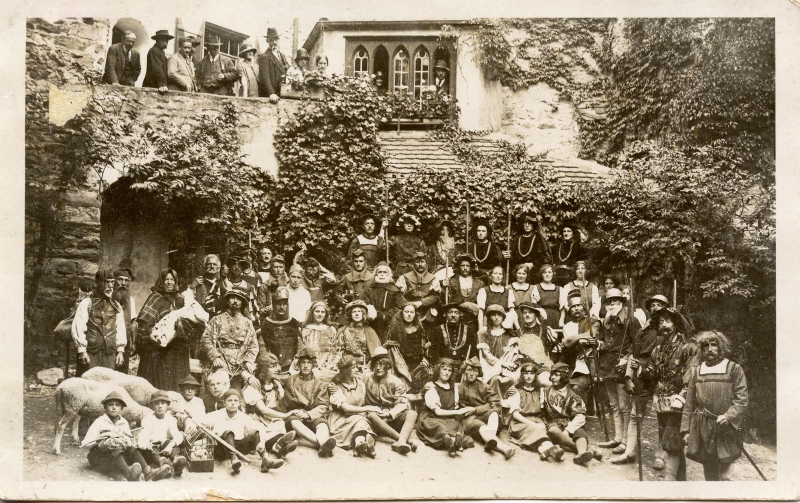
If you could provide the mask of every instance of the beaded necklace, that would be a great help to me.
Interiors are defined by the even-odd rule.
[[[517,247],[520,257],[524,258],[528,256],[532,251],[536,237],[535,235],[532,235],[530,246],[527,252],[523,254],[521,249],[522,243],[521,239],[525,236],[519,236],[518,239],[518,245]]]

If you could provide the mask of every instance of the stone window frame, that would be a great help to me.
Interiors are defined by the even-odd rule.
[[[409,82],[413,87],[413,56],[420,47],[425,47],[430,57],[428,85],[434,82],[435,75],[434,71],[435,63],[434,58],[437,48],[441,47],[448,53],[450,70],[449,74],[450,96],[456,97],[456,86],[458,66],[457,62],[458,53],[453,42],[449,40],[439,40],[438,36],[421,35],[417,36],[393,35],[363,35],[361,36],[345,36],[345,54],[353,55],[358,47],[363,47],[369,55],[369,67],[370,75],[375,74],[374,57],[376,49],[382,45],[387,51],[389,55],[387,74],[384,76],[389,92],[393,92],[394,86],[394,56],[400,47],[412,47],[416,48],[414,53],[405,49],[409,56]],[[345,67],[347,76],[353,76],[353,66],[349,64]]]
[[[411,68],[411,62],[410,53],[403,45],[399,45],[395,50],[393,55],[390,60],[391,89],[394,93],[395,91],[406,92],[413,91],[413,83],[411,80],[412,75]],[[403,71],[403,64],[404,62],[406,71]],[[398,63],[400,66],[398,70]]]
[[[370,69],[371,57],[370,53],[363,46],[359,46],[354,50],[352,58],[352,72],[353,76],[369,76],[371,73]],[[360,53],[363,52],[363,55]]]
[[[412,59],[413,63],[411,70],[413,78],[412,77],[411,83],[413,87],[413,93],[416,99],[422,100],[422,89],[431,85],[431,74],[435,79],[435,74],[432,70],[432,55],[424,45],[420,45],[415,51]],[[417,62],[419,61],[424,70],[417,70]],[[417,81],[418,74],[420,78],[419,84]],[[424,51],[425,55],[421,56]]]

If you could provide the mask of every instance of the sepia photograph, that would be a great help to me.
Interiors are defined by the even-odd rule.
[[[18,499],[226,499],[321,500],[331,499],[796,498],[796,399],[792,393],[793,314],[779,311],[777,220],[798,215],[783,203],[798,194],[783,174],[793,162],[795,99],[781,109],[779,90],[797,83],[798,5],[776,1],[748,9],[744,3],[698,2],[541,6],[485,2],[329,2],[238,3],[138,2],[116,7],[96,2],[8,7],[16,65],[11,72],[20,112],[3,125],[19,161],[5,204],[18,225],[4,237],[16,255],[8,268],[10,310],[3,331],[12,365],[2,371],[11,428],[3,459],[15,459],[1,496]],[[782,229],[785,269],[796,237],[791,220]],[[795,295],[784,274],[782,299]]]

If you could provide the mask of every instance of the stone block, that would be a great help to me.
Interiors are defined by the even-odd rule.
[[[74,275],[77,271],[77,265],[75,261],[67,259],[59,258],[54,258],[50,260],[48,270],[50,271],[54,271],[58,274],[65,275]]]
[[[60,381],[64,379],[64,372],[62,368],[53,367],[51,368],[39,371],[36,375],[39,384],[50,386],[54,386],[58,385]]]

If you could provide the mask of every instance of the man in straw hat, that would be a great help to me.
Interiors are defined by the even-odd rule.
[[[256,48],[249,44],[244,44],[239,51],[239,59],[236,63],[236,71],[238,78],[238,87],[237,96],[246,97],[259,97],[259,68],[254,58],[257,52]]]
[[[366,213],[359,218],[359,223],[362,233],[354,237],[349,243],[348,253],[352,256],[356,249],[362,250],[366,262],[366,266],[369,270],[373,270],[377,263],[385,257],[385,252],[386,244],[383,233],[384,229],[381,220],[373,213]]]
[[[665,480],[686,480],[686,463],[683,449],[684,445],[680,438],[681,416],[684,406],[691,373],[691,367],[697,365],[698,345],[688,337],[688,323],[682,315],[672,308],[665,308],[656,313],[658,330],[661,341],[652,352],[649,365],[642,369],[641,380],[645,382],[651,382],[653,386],[653,405],[657,416],[659,428],[659,442],[666,453],[665,460]],[[632,361],[631,366],[634,370],[640,367],[639,361]]]
[[[449,69],[444,60],[440,60],[436,62],[434,69],[435,76],[434,80],[434,84],[436,87],[436,91],[437,95],[449,95],[450,91],[449,76]]]
[[[205,41],[207,53],[196,68],[196,81],[199,87],[199,92],[220,95],[228,96],[232,95],[232,86],[238,77],[233,62],[225,58],[221,55],[219,50],[222,43],[218,36],[209,36]]]
[[[417,418],[417,413],[410,409],[406,393],[407,389],[402,380],[390,372],[392,362],[387,349],[379,346],[374,350],[370,360],[372,374],[365,379],[366,394],[364,403],[369,406],[377,406],[382,412],[368,412],[367,416],[376,432],[382,435],[387,436],[395,441],[391,446],[392,450],[404,455],[417,449],[416,443],[409,438],[415,426]]]
[[[199,353],[200,359],[207,370],[214,371],[221,369],[228,371],[231,375],[231,387],[242,389],[246,381],[257,382],[254,375],[259,346],[254,326],[246,314],[248,299],[247,292],[237,286],[226,292],[224,298],[227,304],[227,308],[224,312],[210,320],[200,341]]]
[[[464,433],[470,436],[475,440],[484,442],[486,452],[496,451],[503,454],[506,460],[510,459],[516,452],[514,448],[501,441],[497,436],[498,429],[500,425],[501,398],[497,393],[495,387],[488,385],[478,378],[482,375],[481,362],[477,356],[473,356],[464,362],[464,372],[465,380],[457,384],[460,406],[472,408],[471,412],[467,413],[464,422]]]
[[[113,45],[109,48],[107,53],[104,76],[103,74],[102,82],[106,84],[116,84],[133,87],[141,72],[140,54],[134,47],[136,40],[136,35],[131,31],[125,31],[121,42]]]
[[[147,58],[147,65],[145,77],[142,86],[145,87],[158,89],[161,93],[168,90],[168,61],[164,51],[167,47],[168,41],[173,39],[174,37],[168,33],[168,30],[158,30],[155,35],[151,37],[155,42],[154,46],[148,51]]]
[[[279,49],[279,34],[275,28],[268,28],[266,37],[268,45],[268,49],[261,55],[258,61],[259,69],[259,93],[261,97],[268,97],[272,103],[277,103],[281,94],[281,85],[289,67],[289,63],[286,57]]]

